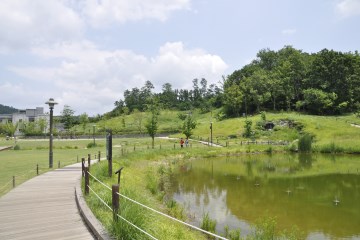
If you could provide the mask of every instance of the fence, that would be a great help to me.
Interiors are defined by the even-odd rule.
[[[179,223],[208,235],[214,237],[218,239],[227,240],[227,239],[223,237],[213,233],[209,232],[198,227],[192,225],[161,212],[143,204],[122,194],[119,192],[120,184],[120,176],[122,168],[117,171],[118,175],[118,184],[114,184],[111,188],[97,178],[89,172],[89,168],[83,165],[83,170],[85,179],[84,184],[84,189],[85,195],[88,195],[90,191],[98,198],[100,202],[106,206],[113,214],[113,221],[117,221],[120,219],[138,230],[147,236],[151,239],[158,239],[152,235],[129,221],[123,217],[119,213],[119,206],[120,206],[119,202],[121,197],[129,201],[155,213],[162,216],[167,218],[175,222]],[[91,177],[105,188],[112,192],[112,206],[106,203],[104,199],[103,199],[90,187],[90,183],[89,178]]]

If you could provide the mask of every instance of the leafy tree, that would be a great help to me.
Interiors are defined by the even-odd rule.
[[[187,137],[185,138],[189,138],[191,137],[193,133],[193,129],[195,129],[197,124],[195,120],[194,119],[191,114],[188,114],[186,118],[183,123],[182,129],[182,133]]]
[[[63,123],[66,130],[68,130],[73,126],[74,122],[74,113],[76,112],[69,107],[71,106],[65,105],[62,112],[61,113],[61,123]]]
[[[247,137],[248,138],[252,136],[252,132],[251,129],[252,125],[252,121],[250,120],[245,120],[245,122],[244,129],[245,127],[244,137]]]
[[[229,115],[236,116],[237,118],[240,114],[241,107],[243,100],[243,93],[240,88],[240,86],[235,83],[226,88],[224,91],[225,96],[224,103],[225,112]]]
[[[89,118],[87,114],[85,113],[81,114],[79,117],[80,123],[82,127],[84,134],[85,132],[86,127],[89,122]]]
[[[142,123],[144,118],[144,114],[137,109],[134,109],[133,114],[134,123],[139,132],[139,134],[142,134],[142,129],[143,123]]]
[[[5,125],[4,129],[7,135],[11,137],[15,137],[15,134],[19,124],[17,121],[14,125],[12,122],[7,122]]]
[[[316,114],[320,114],[329,113],[333,112],[333,108],[335,100],[337,99],[337,95],[334,93],[327,93],[319,89],[314,89],[310,88],[312,89],[306,89],[304,92],[304,107],[311,113]]]
[[[145,125],[146,128],[148,133],[152,139],[152,148],[154,148],[154,139],[156,135],[158,128],[158,117],[160,113],[160,110],[157,99],[155,99],[154,97],[150,99],[150,103],[148,105],[148,111],[149,115],[147,121]]]

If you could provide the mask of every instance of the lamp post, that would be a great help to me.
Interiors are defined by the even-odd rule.
[[[94,123],[93,128],[93,143],[95,147],[95,130],[96,126]]]
[[[55,102],[53,98],[51,98],[44,104],[48,104],[49,105],[50,113],[50,128],[49,145],[49,168],[52,168],[53,166],[53,136],[52,132],[53,124],[53,112],[54,106],[58,103],[56,102]]]

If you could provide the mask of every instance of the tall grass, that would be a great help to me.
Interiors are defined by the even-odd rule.
[[[307,133],[303,135],[299,138],[298,144],[298,148],[299,152],[311,152],[312,150],[312,145],[313,137],[309,134]]]

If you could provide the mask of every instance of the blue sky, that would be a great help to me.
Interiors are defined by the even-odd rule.
[[[191,88],[193,78],[206,78],[209,83],[218,83],[222,78],[253,60],[260,49],[267,48],[277,50],[288,44],[307,52],[317,52],[324,48],[340,51],[354,51],[360,49],[360,0],[306,0],[300,1],[286,0],[81,0],[0,0],[0,103],[18,108],[32,108],[38,106],[45,106],[44,102],[52,96],[59,103],[55,111],[58,115],[65,105],[69,105],[79,114],[86,112],[90,115],[110,111],[115,101],[123,97],[124,90],[136,87],[142,87],[146,80],[150,80],[159,91],[164,83],[171,83],[174,88]]]

